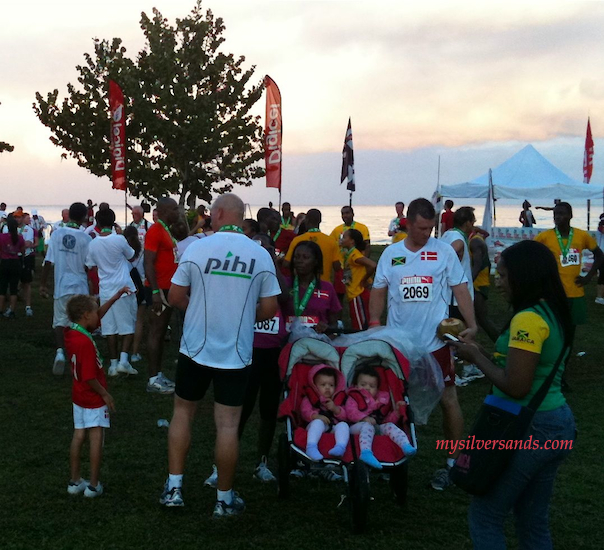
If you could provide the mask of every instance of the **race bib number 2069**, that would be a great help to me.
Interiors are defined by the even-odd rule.
[[[412,276],[408,277],[402,277],[399,289],[402,302],[427,302],[432,301],[433,295],[433,280],[432,276]]]

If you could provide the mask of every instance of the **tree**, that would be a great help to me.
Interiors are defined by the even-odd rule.
[[[14,146],[13,146],[8,143],[1,141],[0,142],[0,153],[4,152],[5,151],[11,152],[14,150]]]
[[[58,90],[48,93],[45,100],[38,92],[33,107],[40,121],[52,131],[51,141],[64,150],[62,157],[72,156],[83,167],[98,176],[111,176],[109,127],[108,82],[111,78],[122,87],[127,105],[128,178],[130,191],[135,197],[157,198],[167,193],[180,195],[180,204],[194,205],[196,198],[210,202],[212,193],[223,193],[231,190],[235,184],[250,186],[254,178],[263,177],[264,171],[257,162],[263,157],[260,118],[250,114],[251,108],[262,95],[262,82],[250,86],[255,67],[243,70],[244,58],[221,52],[225,27],[221,18],[215,18],[210,10],[203,14],[199,0],[187,18],[177,19],[175,28],[154,7],[152,20],[142,13],[140,25],[147,42],[134,61],[128,58],[120,38],[111,41],[94,39],[94,55],[84,54],[86,64],[77,67],[79,88],[69,83],[67,97],[59,105]]]

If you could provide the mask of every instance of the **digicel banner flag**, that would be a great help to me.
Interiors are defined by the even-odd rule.
[[[127,190],[126,173],[126,143],[125,118],[124,97],[120,86],[110,79],[109,84],[109,98],[111,117],[111,133],[110,140],[111,162],[113,189]]]
[[[267,75],[264,82],[267,92],[266,114],[265,143],[266,181],[266,186],[281,190],[282,160],[282,128],[281,95],[279,89],[275,82]]]

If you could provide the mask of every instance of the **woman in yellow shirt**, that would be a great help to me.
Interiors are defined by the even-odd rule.
[[[369,318],[370,279],[375,271],[377,263],[363,255],[366,244],[360,230],[350,229],[343,234],[342,241],[342,247],[344,263],[343,276],[343,281],[346,286],[346,296],[349,303],[350,316],[353,329],[362,330],[367,329]]]

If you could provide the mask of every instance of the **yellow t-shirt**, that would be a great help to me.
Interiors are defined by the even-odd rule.
[[[490,261],[479,273],[473,283],[475,289],[482,287],[490,287]],[[470,239],[470,241],[476,238],[482,239],[484,243],[484,237],[476,232]],[[471,255],[471,249],[470,253]]]
[[[296,237],[292,241],[285,257],[285,261],[292,263],[293,252],[298,243],[306,241],[311,241],[317,243],[321,249],[323,257],[323,272],[320,279],[328,282],[332,282],[332,266],[335,261],[342,263],[342,259],[339,247],[336,241],[331,237],[321,232],[307,232],[302,235]]]
[[[346,295],[349,302],[364,292],[365,287],[361,284],[367,273],[366,267],[362,265],[357,264],[355,260],[365,257],[360,251],[355,248],[346,259],[347,251],[343,252],[345,260],[344,271],[344,277],[346,284]]]
[[[574,279],[581,274],[581,259],[583,250],[592,250],[596,248],[597,244],[595,240],[588,232],[573,227],[573,237],[566,259],[565,266],[562,261],[564,261],[558,240],[554,230],[552,229],[545,231],[537,235],[534,240],[543,244],[551,250],[555,258],[558,265],[558,270],[567,298],[575,298],[584,296],[584,289],[576,284]],[[567,244],[567,239],[562,239],[563,246]]]
[[[407,237],[407,233],[403,231],[398,231],[400,232],[395,233],[392,238],[392,242],[393,244],[403,240]]]
[[[361,234],[364,241],[370,241],[370,237],[369,230],[364,224],[354,221],[351,226],[347,226],[344,224],[339,225],[332,231],[330,236],[333,237],[340,245],[340,240],[346,230],[353,229],[358,230]]]

